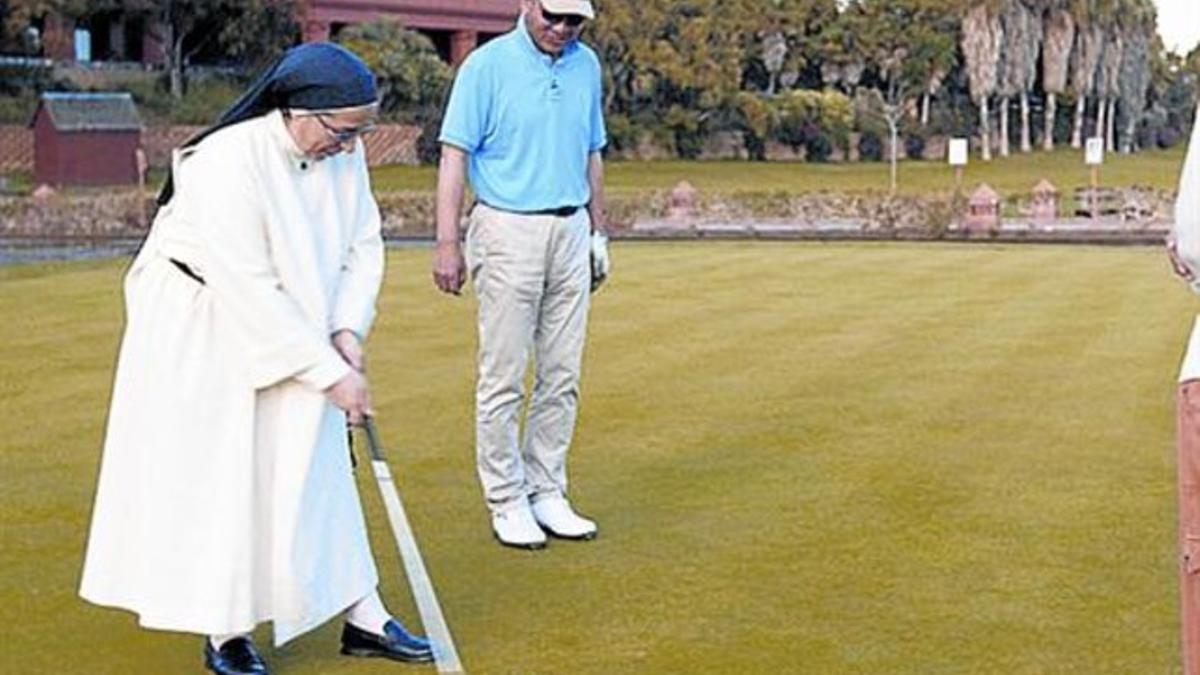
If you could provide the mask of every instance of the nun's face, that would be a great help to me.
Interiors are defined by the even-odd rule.
[[[340,111],[326,112],[304,111],[293,111],[288,122],[288,127],[299,149],[305,154],[317,160],[324,159],[343,152],[353,152],[357,141],[362,135],[374,129],[378,113],[377,106]]]

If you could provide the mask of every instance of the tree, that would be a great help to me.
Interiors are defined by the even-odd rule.
[[[997,89],[999,55],[1003,34],[997,12],[987,3],[980,3],[971,7],[964,18],[962,26],[962,50],[965,58],[971,93],[979,108],[983,159],[988,162],[991,158],[991,133],[988,101]]]
[[[1058,96],[1065,93],[1069,71],[1070,56],[1075,39],[1076,29],[1075,19],[1069,9],[1055,1],[1049,8],[1044,18],[1043,30],[1044,34],[1042,61],[1042,75],[1043,89],[1046,95],[1046,104],[1043,137],[1043,149],[1051,152],[1055,145],[1054,136]]]
[[[214,40],[231,51],[256,60],[275,53],[294,41],[298,34],[294,0],[124,0],[124,8],[131,13],[143,15],[158,33],[157,37],[163,46],[164,63],[169,77],[169,90],[174,98],[182,98],[186,84],[186,70],[189,57]]]
[[[1099,64],[1104,50],[1104,30],[1088,2],[1089,10],[1076,14],[1078,27],[1070,68],[1070,88],[1076,99],[1071,145],[1077,149],[1082,148],[1086,115],[1087,97],[1096,92],[1099,75]]]
[[[869,31],[869,20],[865,14],[862,3],[856,1],[846,2],[836,18],[827,28],[822,36],[820,45],[821,63],[820,69],[822,82],[827,86],[835,87],[852,96],[861,82],[867,67],[867,50],[863,43],[864,39]]]
[[[1009,122],[1010,101],[1013,96],[1019,97],[1021,108],[1021,151],[1027,152],[1031,151],[1029,112],[1029,91],[1033,88],[1037,73],[1037,58],[1040,51],[1042,39],[1042,27],[1040,22],[1023,0],[1007,0],[1000,15],[1000,21],[1003,37],[999,68],[998,91],[1001,98],[1000,109],[1000,152],[1002,156],[1010,155]]]
[[[117,0],[94,0],[90,3],[86,0],[7,0],[0,4],[0,14],[4,22],[4,42],[16,51],[35,56],[42,48],[41,36],[34,37],[29,31],[35,21],[52,15],[62,17],[72,21],[80,19],[93,12],[113,9],[117,4]]]
[[[1150,50],[1151,44],[1156,32],[1156,13],[1153,5],[1146,0],[1134,0],[1123,15],[1120,23],[1124,46],[1118,75],[1120,100],[1125,126],[1120,135],[1120,152],[1127,154],[1132,153],[1137,141],[1137,131],[1145,113],[1148,93],[1153,73]]]
[[[618,92],[611,111],[631,116],[638,115],[670,135],[676,151],[687,156],[696,156],[705,126],[721,111],[731,108],[734,95],[740,90],[743,59],[743,34],[737,30],[738,5],[717,0],[690,0],[679,2],[648,0],[640,3],[612,3],[603,8],[592,31],[597,48],[605,57],[616,57],[618,74],[611,76]],[[616,11],[606,18],[609,8]]]
[[[960,31],[957,3],[952,0],[917,0],[917,13],[913,26],[909,27],[910,51],[907,67],[912,68],[921,80],[920,124],[926,127],[929,123],[932,98],[939,93],[948,75],[958,64],[958,46]]]
[[[1099,100],[1099,109],[1095,137],[1104,139],[1107,151],[1115,151],[1115,111],[1120,85],[1120,68],[1124,46],[1124,36],[1118,31],[1115,20],[1105,26],[1105,40],[1097,77],[1097,96]]]
[[[339,42],[359,55],[377,77],[382,112],[386,114],[405,113],[419,115],[430,108],[440,107],[451,81],[451,70],[440,58],[432,40],[420,33],[405,29],[399,21],[386,19],[348,27],[337,36]]]

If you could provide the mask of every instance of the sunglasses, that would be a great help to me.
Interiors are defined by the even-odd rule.
[[[544,22],[551,26],[563,24],[569,28],[577,28],[582,25],[586,18],[584,16],[575,14],[560,14],[551,12],[542,7],[541,14]]]
[[[376,123],[368,123],[357,127],[343,128],[336,127],[328,123],[323,114],[318,113],[313,115],[333,140],[340,144],[345,144],[352,141],[356,138],[370,133],[376,129]]]

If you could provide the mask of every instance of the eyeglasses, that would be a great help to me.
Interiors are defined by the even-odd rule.
[[[541,14],[544,21],[551,26],[564,24],[569,28],[579,28],[585,20],[585,16],[574,14],[560,14],[551,12],[542,7]]]
[[[356,138],[370,133],[376,129],[376,123],[370,122],[360,126],[347,128],[338,128],[328,123],[325,119],[324,114],[318,113],[313,115],[333,140],[340,144],[344,144],[352,141]]]

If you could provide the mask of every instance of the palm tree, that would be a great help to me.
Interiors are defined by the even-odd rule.
[[[1072,136],[1072,147],[1081,149],[1086,117],[1087,96],[1095,92],[1097,86],[1099,63],[1103,53],[1104,31],[1100,23],[1099,10],[1096,0],[1086,0],[1076,4],[1073,14],[1077,25],[1075,42],[1070,61],[1070,88],[1076,99],[1076,103]]]
[[[1054,131],[1057,114],[1057,97],[1065,91],[1069,72],[1070,56],[1075,39],[1076,27],[1075,19],[1070,10],[1060,1],[1052,2],[1044,18],[1044,34],[1042,60],[1042,72],[1043,88],[1046,94],[1046,107],[1044,125],[1043,147],[1047,152],[1054,149]]]
[[[1156,10],[1149,0],[1135,0],[1127,13],[1123,13],[1121,23],[1124,45],[1119,73],[1121,104],[1125,125],[1120,136],[1120,152],[1127,154],[1135,149],[1137,128],[1144,116],[1148,91],[1152,77],[1151,44],[1156,31]]]
[[[1120,69],[1125,45],[1123,36],[1115,20],[1105,27],[1106,40],[1100,62],[1097,83],[1097,93],[1100,103],[1096,133],[1096,137],[1104,138],[1106,150],[1115,151],[1115,120],[1116,102],[1120,95]]]
[[[997,87],[1000,50],[1003,33],[998,14],[989,2],[980,2],[969,9],[962,22],[962,49],[965,58],[971,93],[980,109],[980,129],[982,140],[982,156],[985,161],[991,161],[991,136],[989,108],[988,104]]]

